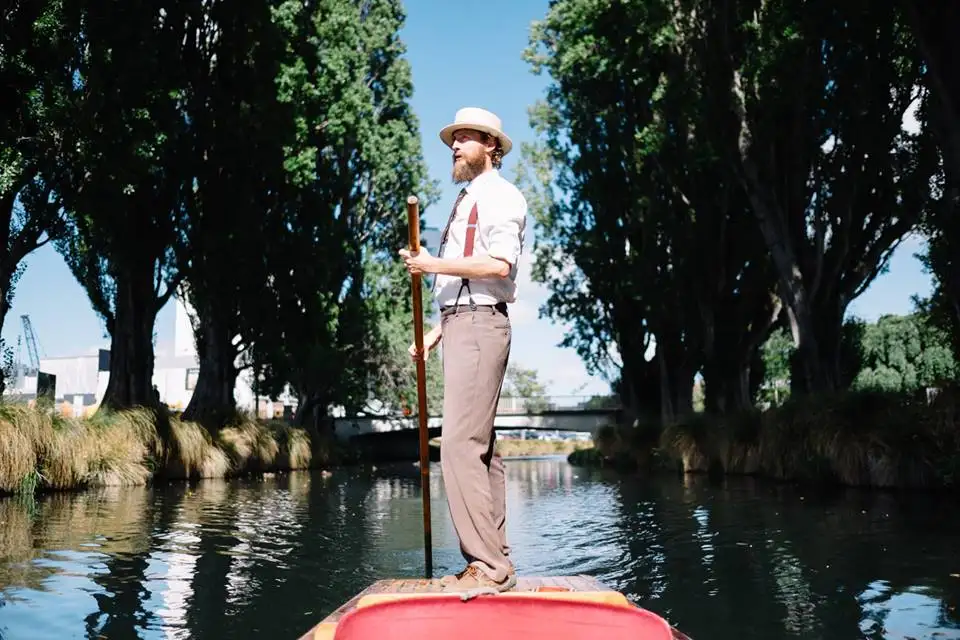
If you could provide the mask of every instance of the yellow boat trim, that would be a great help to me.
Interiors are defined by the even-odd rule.
[[[562,592],[534,592],[530,591],[520,592],[513,591],[502,594],[512,597],[533,598],[549,600],[573,601],[598,603],[626,607],[634,606],[623,594],[613,591],[581,592],[570,591]],[[457,593],[383,593],[363,596],[356,604],[357,609],[378,604],[425,597],[437,597],[460,598]]]

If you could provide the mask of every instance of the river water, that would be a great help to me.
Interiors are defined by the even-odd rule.
[[[530,575],[592,574],[669,620],[695,640],[960,638],[960,514],[949,497],[850,491],[825,493],[744,479],[711,482],[704,478],[643,477],[570,467],[562,458],[508,461],[508,534],[519,573]],[[329,474],[297,473],[255,480],[214,481],[45,496],[30,506],[10,498],[0,501],[0,635],[1,639],[130,638],[295,638],[367,584],[383,577],[419,577],[424,569],[419,470],[411,464],[390,467],[342,469]],[[435,573],[457,571],[462,563],[444,503],[439,465],[433,464],[431,479]]]

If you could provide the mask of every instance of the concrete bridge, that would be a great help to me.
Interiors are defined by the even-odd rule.
[[[615,424],[621,411],[620,404],[613,399],[584,396],[558,396],[531,398],[502,397],[493,423],[496,431],[555,431],[588,433],[593,437],[603,426]],[[337,437],[358,447],[367,455],[380,460],[414,460],[418,458],[418,419],[416,415],[402,416],[347,416],[334,419],[334,427]],[[427,421],[430,438],[441,436],[442,416],[430,416]]]

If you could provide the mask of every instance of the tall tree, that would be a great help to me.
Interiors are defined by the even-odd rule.
[[[545,20],[534,27],[527,56],[536,71],[546,68],[555,82],[532,118],[544,135],[543,147],[524,149],[531,166],[522,177],[542,231],[535,277],[554,289],[544,311],[575,326],[564,342],[595,362],[603,362],[613,342],[621,358],[620,386],[629,405],[651,404],[642,386],[658,380],[660,417],[667,421],[692,410],[693,373],[702,368],[708,380],[708,405],[715,410],[735,409],[750,404],[751,362],[779,312],[772,290],[773,277],[743,189],[730,163],[723,158],[723,141],[715,132],[730,125],[728,104],[709,91],[716,78],[703,68],[707,53],[697,6],[663,2],[607,4],[570,0],[553,4]],[[651,363],[643,356],[653,339],[657,350]],[[564,196],[552,198],[554,184]]]
[[[365,412],[395,415],[399,412],[414,415],[418,410],[418,390],[415,364],[408,351],[414,335],[411,296],[402,297],[410,290],[409,273],[398,263],[368,263],[366,302],[367,314],[376,323],[367,328],[368,336],[362,352],[364,359],[352,365],[352,369],[361,373],[357,393],[346,397],[355,397],[358,401],[367,396],[362,408]],[[428,414],[433,416],[442,414],[443,392],[443,380],[441,355],[429,355],[425,365],[425,384]],[[424,289],[422,307],[426,316],[434,302],[429,291]],[[430,331],[429,317],[424,319],[424,332]]]
[[[173,3],[168,6],[136,0],[93,2],[78,0],[81,57],[61,125],[64,131],[54,186],[60,201],[70,214],[68,234],[56,244],[111,336],[110,376],[101,406],[109,408],[156,405],[151,385],[154,363],[153,331],[156,315],[172,294],[177,281],[173,247],[181,238],[182,216],[191,191],[187,175],[186,124],[182,113],[183,65],[180,48],[186,37],[183,5]]]
[[[526,57],[536,73],[548,70],[553,81],[546,98],[532,113],[532,122],[543,137],[540,148],[525,145],[524,156],[531,165],[520,176],[538,226],[534,279],[549,284],[552,291],[543,311],[554,318],[573,324],[562,345],[576,347],[592,371],[609,369],[612,346],[616,348],[621,392],[628,407],[641,411],[639,398],[651,395],[643,387],[652,383],[659,386],[661,411],[666,419],[692,408],[693,375],[697,368],[696,336],[687,331],[693,309],[689,300],[670,286],[681,282],[685,274],[674,268],[684,259],[683,248],[671,245],[661,222],[673,212],[676,200],[660,201],[666,186],[656,181],[654,163],[644,163],[644,128],[652,125],[650,98],[667,63],[662,47],[643,45],[652,42],[666,17],[658,4],[611,5],[576,0],[553,3],[545,21],[535,24]],[[648,362],[644,356],[655,335],[655,362]],[[556,198],[554,186],[563,194]]]
[[[289,108],[278,100],[278,74],[286,47],[301,48],[305,43],[285,41],[273,19],[271,2],[252,2],[241,5],[217,0],[189,3],[188,30],[184,56],[189,77],[185,103],[190,129],[191,152],[190,166],[195,185],[186,220],[186,242],[179,256],[184,283],[183,294],[195,312],[194,330],[199,362],[198,382],[183,417],[215,427],[222,426],[235,410],[234,392],[241,355],[246,357],[257,332],[276,331],[268,288],[273,244],[281,230],[279,223],[284,161],[283,125]]]
[[[939,198],[925,224],[929,242],[923,259],[934,280],[933,294],[928,302],[933,317],[952,337],[955,357],[960,358],[960,261],[957,257],[960,253],[960,82],[955,71],[960,63],[960,42],[955,35],[960,22],[960,4],[951,0],[929,0],[921,3],[908,1],[901,3],[916,36],[917,46],[927,65],[926,84],[932,94],[929,119],[927,123],[938,139],[943,167],[943,184],[938,186]]]
[[[707,379],[707,407],[720,412],[748,405],[760,376],[752,369],[783,304],[798,346],[793,386],[799,390],[830,390],[849,382],[842,365],[842,321],[846,307],[874,280],[903,236],[913,228],[930,201],[929,184],[938,163],[929,130],[904,130],[904,118],[926,121],[927,92],[921,87],[922,67],[901,14],[879,15],[863,0],[841,5],[791,1],[597,3],[586,0],[554,1],[544,21],[534,26],[528,56],[536,69],[547,68],[554,83],[534,118],[546,135],[545,148],[527,154],[555,189],[540,190],[543,233],[538,278],[549,281],[554,293],[545,311],[576,323],[567,340],[599,355],[615,342],[626,370],[630,333],[656,336],[663,419],[686,410],[691,373],[701,366]]]
[[[272,254],[270,291],[277,302],[277,325],[283,348],[269,351],[283,357],[275,371],[289,381],[299,395],[298,421],[312,422],[327,414],[334,402],[355,410],[364,406],[370,398],[372,376],[389,351],[379,350],[378,326],[385,313],[398,312],[410,317],[409,280],[400,276],[396,251],[406,244],[405,198],[412,193],[420,195],[425,210],[433,197],[421,154],[417,121],[409,106],[413,83],[399,34],[405,17],[399,0],[371,0],[362,4],[346,0],[323,0],[310,6],[294,0],[280,2],[274,14],[289,46],[278,77],[279,100],[290,108],[290,118],[284,141],[287,151],[281,217]],[[388,261],[393,269],[375,266]]]
[[[63,214],[53,195],[49,177],[59,137],[55,115],[70,87],[79,52],[73,4],[63,1],[14,2],[4,9],[0,21],[3,42],[0,48],[0,77],[6,96],[0,109],[0,329],[11,307],[17,283],[24,270],[24,257],[59,235],[63,229]]]
[[[502,395],[525,400],[524,407],[529,412],[538,412],[546,410],[549,406],[547,397],[546,386],[540,380],[537,370],[526,368],[516,363],[510,363],[506,369]]]
[[[735,162],[778,275],[780,288],[797,346],[796,370],[791,379],[795,391],[829,391],[840,386],[841,325],[846,307],[873,281],[905,234],[913,229],[929,202],[929,183],[937,168],[929,130],[907,131],[902,123],[911,112],[924,122],[928,92],[922,88],[922,65],[901,12],[878,13],[867,0],[839,3],[785,1],[772,3],[740,2],[713,5],[708,20],[711,40],[717,43],[714,67],[724,80],[714,85],[732,93],[737,135],[729,155]]]

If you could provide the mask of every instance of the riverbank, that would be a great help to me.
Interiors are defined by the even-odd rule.
[[[573,453],[593,446],[591,442],[564,440],[525,440],[500,438],[496,441],[495,448],[500,455],[505,458],[530,457],[553,455],[569,455]]]
[[[517,458],[550,456],[554,455],[567,456],[593,447],[593,443],[588,441],[581,441],[554,439],[541,440],[537,439],[530,439],[526,440],[509,438],[497,438],[495,446],[495,451],[505,458]],[[430,446],[434,452],[435,459],[439,461],[440,436],[429,440]]]
[[[327,466],[334,463],[339,452],[335,442],[313,442],[308,431],[275,421],[262,421],[240,414],[214,436],[199,424],[163,414],[159,420],[151,411],[140,409],[110,413],[99,413],[87,418],[74,418],[22,405],[0,403],[0,493],[31,493],[47,490],[64,490],[108,486],[138,486],[155,479],[178,480],[229,477],[248,473],[286,471]]]
[[[572,455],[571,464],[627,468],[668,469],[689,473],[752,475],[783,481],[885,488],[957,489],[960,485],[960,392],[946,389],[928,402],[925,398],[893,393],[869,392],[848,392],[791,399],[778,408],[720,416],[699,413],[665,427],[647,425],[610,428],[598,434],[596,449]]]

